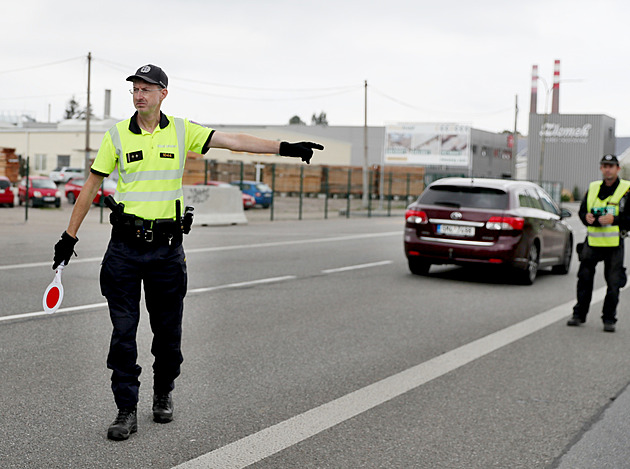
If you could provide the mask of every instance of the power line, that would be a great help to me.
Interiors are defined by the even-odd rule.
[[[16,69],[0,71],[0,74],[19,72],[40,68],[56,65],[85,58],[84,56],[79,56],[81,57],[76,57],[59,61],[42,64]]]
[[[306,96],[276,97],[260,98],[254,97],[232,96],[223,94],[207,92],[178,87],[177,92],[181,91],[219,98],[236,100],[257,101],[291,101],[316,99],[350,93],[359,89],[359,86],[353,86],[355,87],[342,89],[334,92],[314,95]]]
[[[345,91],[349,89],[358,87],[361,85],[341,85],[329,87],[315,88],[276,88],[260,87],[225,84],[210,82],[188,78],[177,76],[171,76],[175,79],[184,82],[224,88],[253,91],[286,92],[312,92],[335,91]],[[93,60],[101,62],[117,70],[127,73],[132,69],[131,67],[118,63],[103,59],[94,58]]]
[[[437,114],[449,114],[472,115],[491,115],[500,114],[511,110],[512,112],[513,108],[505,108],[498,110],[489,111],[483,112],[469,112],[446,110],[442,110],[440,111],[421,107],[413,105],[388,95],[371,86],[370,89],[379,95],[389,100],[398,104],[415,110]]]

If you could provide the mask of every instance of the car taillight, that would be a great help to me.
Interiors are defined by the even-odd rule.
[[[405,212],[405,220],[410,223],[423,224],[428,223],[428,215],[423,211],[410,209]]]
[[[485,225],[488,230],[522,230],[524,225],[524,219],[519,217],[508,217],[492,216]]]

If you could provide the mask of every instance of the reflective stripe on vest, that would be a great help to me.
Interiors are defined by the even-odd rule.
[[[173,118],[172,123],[174,123],[179,152],[179,169],[153,170],[127,172],[121,137],[119,131],[118,125],[113,126],[109,132],[111,140],[118,158],[118,170],[120,179],[114,197],[117,202],[151,202],[155,203],[172,202],[160,212],[164,212],[161,217],[172,218],[163,214],[167,212],[175,214],[175,200],[183,198],[182,180],[183,176],[186,156],[185,135],[185,121],[181,118]],[[126,185],[141,182],[149,183],[143,191],[133,190],[134,191],[120,190]],[[154,218],[150,215],[124,211],[128,213],[133,213],[144,218]],[[158,183],[162,182],[164,184],[151,184],[151,182]],[[129,121],[123,121],[122,125]]]
[[[614,211],[613,216],[619,216],[619,203],[624,195],[630,188],[630,181],[620,179],[619,185],[613,194],[605,200],[598,199],[598,195],[603,181],[595,181],[590,184],[587,200],[587,209],[590,213],[593,208],[613,207]],[[588,226],[587,228],[588,242],[589,246],[600,247],[614,247],[619,246],[620,240],[620,230],[618,225],[609,225],[600,227]]]

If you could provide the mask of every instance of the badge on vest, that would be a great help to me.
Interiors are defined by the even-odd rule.
[[[140,151],[132,152],[126,154],[126,159],[127,163],[130,163],[140,161],[143,159],[143,154],[141,149]]]
[[[174,153],[160,153],[160,158],[174,159],[175,155]]]

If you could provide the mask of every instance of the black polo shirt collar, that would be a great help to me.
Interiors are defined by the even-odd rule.
[[[137,122],[138,111],[136,111],[130,120],[129,129],[132,133],[140,135],[142,132]],[[159,125],[161,129],[166,128],[170,122],[166,115],[160,111],[160,121]]]
[[[618,177],[615,182],[610,186],[606,185],[605,181],[602,182],[598,195],[599,200],[604,200],[609,197],[613,195],[619,185],[620,181]]]

